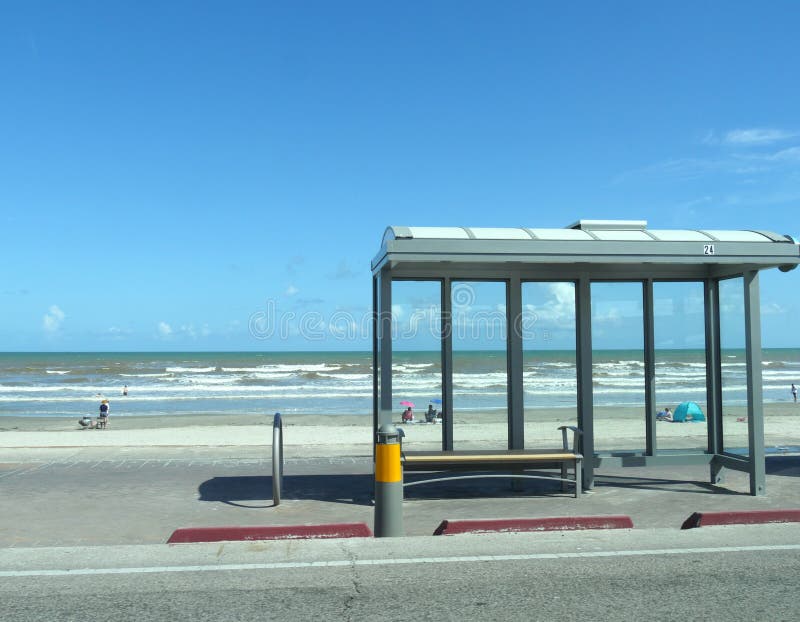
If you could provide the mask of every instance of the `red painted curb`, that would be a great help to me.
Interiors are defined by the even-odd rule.
[[[501,519],[443,520],[432,535],[450,535],[468,533],[519,532],[600,529],[608,529],[633,528],[633,522],[629,516],[621,515],[609,516],[564,517]]]
[[[695,512],[682,523],[681,529],[688,529],[706,526],[713,526],[737,524],[754,524],[800,522],[800,509],[790,509],[786,510],[763,510],[716,512]]]
[[[175,530],[167,541],[168,544],[226,541],[278,540],[287,539],[318,539],[364,537],[370,537],[374,534],[365,523],[345,523],[341,524],[304,525],[292,526],[234,526],[183,528]]]

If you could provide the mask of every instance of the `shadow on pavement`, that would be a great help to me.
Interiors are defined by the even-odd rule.
[[[559,481],[525,480],[517,484],[517,488],[512,488],[509,480],[493,479],[491,480],[458,480],[439,482],[405,488],[405,499],[446,499],[493,498],[544,497],[560,496],[572,498],[574,495],[571,483],[564,492]],[[668,493],[739,496],[749,496],[745,493],[718,487],[709,483],[682,479],[672,479],[596,474],[594,489],[607,488],[625,490],[651,490]],[[407,477],[406,482],[415,481]]]
[[[404,488],[404,499],[451,499],[540,497],[555,496],[573,497],[571,486],[563,492],[560,482],[543,480],[511,480],[507,478],[488,478],[435,482]],[[373,497],[373,474],[315,474],[284,476],[282,500],[310,500],[353,505],[371,506]],[[231,477],[215,477],[201,483],[198,489],[201,501],[218,502],[245,508],[259,508],[272,507],[272,478],[268,476],[235,476]],[[706,482],[688,479],[629,476],[596,473],[595,488],[610,488],[652,490],[668,493],[737,496],[750,496],[747,492],[716,486]],[[773,456],[766,458],[766,474],[800,478],[800,456]],[[432,474],[406,474],[406,483],[424,480]]]
[[[477,479],[458,479],[407,486],[404,490],[405,500],[424,499],[437,500],[456,499],[493,498],[497,499],[527,497],[548,497],[555,496],[574,497],[574,492],[571,483],[564,492],[560,482],[546,479],[513,479],[500,477],[489,477]],[[407,484],[438,477],[447,477],[447,473],[419,473],[407,474],[404,480]],[[481,472],[469,473],[464,471],[463,475],[476,475]]]
[[[282,500],[312,500],[346,504],[365,505],[372,505],[373,479],[372,474],[334,475],[321,475],[284,476],[281,496]],[[198,489],[201,501],[220,502],[239,507],[259,508],[272,507],[272,476],[234,476],[232,477],[215,477],[201,483]]]
[[[436,499],[511,498],[561,495],[572,497],[572,491],[562,492],[560,483],[543,480],[525,480],[514,489],[509,478],[454,480],[409,487],[404,490],[404,499]],[[334,475],[317,474],[300,476],[284,476],[281,500],[310,500],[336,503],[372,506],[374,480],[372,474]],[[198,489],[201,501],[219,502],[238,507],[249,508],[259,508],[272,507],[272,476],[236,476],[232,477],[215,477],[203,482]],[[407,482],[426,478],[412,476],[405,478]]]
[[[627,489],[655,490],[667,493],[713,494],[737,496],[749,496],[749,494],[716,486],[708,482],[694,481],[682,479],[651,478],[595,474],[595,488],[606,487]]]
[[[773,475],[793,477],[800,477],[800,455],[774,455],[766,457],[766,474]]]

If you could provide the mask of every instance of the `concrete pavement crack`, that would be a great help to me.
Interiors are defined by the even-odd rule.
[[[354,616],[355,613],[354,608],[356,601],[360,598],[362,591],[361,581],[356,562],[358,558],[348,546],[346,546],[346,542],[340,542],[339,545],[343,555],[350,563],[349,567],[350,577],[353,588],[352,593],[347,596],[343,603],[343,619],[349,621],[356,619]]]

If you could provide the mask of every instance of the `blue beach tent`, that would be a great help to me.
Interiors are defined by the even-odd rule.
[[[672,420],[675,422],[698,421],[705,421],[705,417],[699,406],[693,402],[683,402],[678,405],[673,414]]]

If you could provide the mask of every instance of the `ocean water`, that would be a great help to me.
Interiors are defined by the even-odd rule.
[[[370,352],[274,353],[229,352],[185,353],[0,353],[0,416],[95,416],[101,398],[111,400],[111,416],[185,414],[299,413],[308,414],[371,414],[372,404],[372,356]],[[504,352],[454,352],[454,407],[457,411],[506,409],[506,360]],[[524,390],[526,407],[573,407],[576,401],[575,352],[531,351],[524,354]],[[627,406],[644,404],[644,369],[641,351],[596,351],[593,356],[595,404],[603,406]],[[702,350],[662,350],[657,352],[656,381],[658,405],[675,405],[684,400],[705,401],[705,364]],[[411,400],[421,409],[441,393],[439,352],[394,352],[394,401]],[[763,354],[764,402],[791,401],[790,384],[800,384],[800,349],[764,349]],[[723,394],[726,405],[745,404],[746,378],[743,350],[723,351]],[[128,396],[121,394],[127,384]]]

